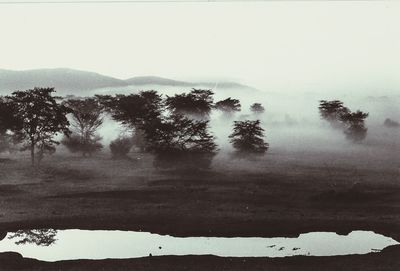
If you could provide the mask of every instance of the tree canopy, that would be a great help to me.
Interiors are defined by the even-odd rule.
[[[176,114],[182,114],[187,115],[204,118],[209,115],[213,106],[213,94],[214,94],[211,90],[195,89],[193,87],[192,91],[186,94],[185,93],[181,94],[177,94],[171,97],[167,96],[165,104],[166,102],[167,109]]]
[[[232,113],[240,111],[241,109],[240,101],[236,99],[229,98],[219,101],[215,104],[215,108],[224,112],[225,113]]]
[[[142,91],[138,94],[122,95],[110,96],[112,95],[96,95],[96,96],[100,103],[104,106],[105,110],[109,112],[114,120],[130,127],[139,129],[145,125],[149,125],[153,121],[159,119],[163,110],[163,101],[161,95],[150,89],[149,91]]]
[[[319,110],[321,118],[326,120],[332,124],[332,125],[336,125],[341,121],[341,117],[345,114],[349,113],[350,111],[348,108],[343,105],[343,102],[336,100],[329,101],[325,100],[320,100]]]

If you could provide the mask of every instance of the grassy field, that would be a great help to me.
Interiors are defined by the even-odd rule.
[[[396,152],[380,152],[371,148],[344,152],[320,152],[314,151],[293,153],[275,150],[263,158],[250,161],[234,160],[222,155],[215,158],[212,169],[204,171],[158,170],[153,168],[151,156],[135,153],[131,154],[132,160],[113,160],[106,151],[91,158],[84,158],[61,151],[50,157],[46,157],[39,169],[30,168],[28,156],[21,155],[3,158],[0,163],[0,230],[5,231],[32,228],[64,228],[138,230],[178,236],[292,236],[311,231],[331,231],[345,234],[353,230],[371,230],[400,240],[400,177]],[[268,260],[251,260],[248,268],[238,263],[226,269],[256,270]],[[228,261],[216,258],[211,262],[224,266]],[[198,260],[180,258],[179,262],[184,265]],[[325,261],[313,257],[316,267]],[[315,265],[313,260],[305,260],[310,268]],[[354,264],[365,262],[356,257]],[[343,265],[352,258],[343,257]],[[397,249],[393,254],[400,256]],[[272,270],[289,270],[275,268]]]

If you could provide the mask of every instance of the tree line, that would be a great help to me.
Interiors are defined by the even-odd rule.
[[[154,154],[156,166],[171,166],[179,164],[192,164],[198,167],[208,167],[219,150],[209,126],[209,118],[212,110],[221,111],[226,118],[241,110],[240,101],[231,97],[214,103],[213,91],[204,89],[193,89],[187,93],[164,97],[156,91],[152,90],[126,95],[96,95],[92,97],[81,98],[71,97],[65,98],[54,96],[55,88],[35,88],[29,90],[13,92],[11,95],[0,97],[0,151],[15,149],[30,151],[32,165],[39,164],[45,155],[55,153],[57,145],[61,143],[71,152],[89,156],[103,148],[98,130],[103,123],[106,114],[129,130],[131,135],[121,135],[110,143],[109,148],[115,158],[126,158],[134,144],[142,151]],[[361,111],[353,112],[337,100],[330,101],[322,100],[319,105],[320,116],[337,129],[342,129],[347,139],[357,143],[364,140],[367,134],[365,123],[368,114]],[[259,120],[233,121],[233,130],[229,137],[229,141],[235,150],[234,155],[238,157],[245,157],[251,155],[262,155],[268,150],[269,144],[264,141],[264,131]],[[266,110],[261,103],[253,103],[250,108],[255,116],[260,116]],[[55,138],[59,133],[64,135],[60,143]]]
[[[212,90],[193,89],[188,93],[178,94],[164,98],[158,92],[152,90],[126,95],[98,95],[88,98],[63,98],[54,96],[55,88],[35,88],[23,91],[17,91],[8,96],[0,97],[0,151],[17,147],[21,150],[30,150],[32,165],[39,164],[45,154],[50,154],[56,151],[56,145],[61,143],[54,139],[59,132],[64,135],[61,142],[69,151],[82,153],[83,156],[89,156],[102,149],[101,138],[97,132],[99,128],[103,123],[105,114],[109,114],[112,119],[126,127],[132,132],[133,136],[121,136],[110,143],[110,150],[116,158],[125,158],[134,144],[143,150],[155,155],[155,165],[160,166],[168,166],[184,163],[189,163],[199,167],[208,167],[218,151],[215,139],[209,128],[209,116],[212,110],[220,110],[226,115],[231,115],[241,110],[240,100],[230,98],[214,103]],[[264,131],[259,120],[234,121],[233,131],[229,139],[235,149],[235,155],[242,156],[264,154],[268,148],[268,144],[264,142]],[[251,111],[255,114],[262,114],[265,109],[261,104],[256,103],[251,106]]]

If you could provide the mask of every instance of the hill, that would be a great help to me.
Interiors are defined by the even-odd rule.
[[[134,77],[124,80],[100,74],[93,72],[77,70],[65,68],[57,68],[55,69],[41,69],[17,71],[9,70],[0,70],[0,94],[8,94],[16,90],[23,90],[38,87],[54,87],[60,95],[65,95],[69,94],[80,95],[84,95],[100,89],[104,90],[117,91],[120,89],[145,89],[147,85],[148,88],[167,87],[201,88],[220,89],[236,89],[257,91],[252,87],[233,82],[188,82],[180,81],[154,76],[144,76]]]

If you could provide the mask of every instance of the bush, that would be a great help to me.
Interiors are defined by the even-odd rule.
[[[127,156],[131,149],[133,145],[132,139],[131,138],[123,137],[119,137],[111,142],[109,146],[112,154],[113,158],[121,159],[122,158],[126,158],[129,156]]]
[[[103,147],[103,145],[99,142],[101,139],[100,137],[96,137],[89,139],[85,140],[80,136],[76,135],[72,135],[68,137],[64,137],[62,141],[61,142],[70,152],[75,153],[81,152],[84,157],[87,155],[91,156],[94,153],[100,151]]]
[[[213,104],[213,96],[212,98],[213,93],[211,90],[193,89],[190,93],[186,94],[177,94],[171,97],[167,96],[166,103],[167,108],[173,113],[187,115],[200,118],[207,118],[211,111]]]

